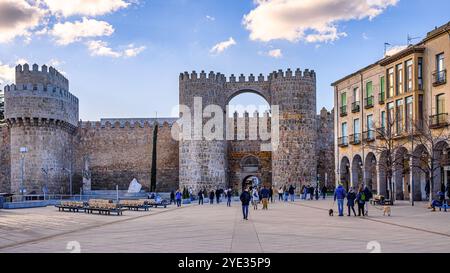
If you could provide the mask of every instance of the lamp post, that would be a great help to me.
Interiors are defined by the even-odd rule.
[[[69,174],[69,187],[70,197],[72,197],[72,168],[69,169],[63,168],[63,170],[68,172]]]
[[[25,155],[28,151],[27,147],[20,147],[21,161],[21,181],[20,190],[22,198],[22,202],[24,198],[24,190],[25,192],[24,185],[24,165]]]

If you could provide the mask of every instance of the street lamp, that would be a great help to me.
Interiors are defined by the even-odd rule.
[[[69,174],[69,181],[70,199],[72,196],[72,171],[71,167],[70,169],[63,168],[63,170],[68,172]]]
[[[22,202],[24,198],[24,190],[25,192],[24,185],[24,163],[25,155],[28,151],[27,147],[20,147],[21,161],[21,181],[20,190],[22,197]]]

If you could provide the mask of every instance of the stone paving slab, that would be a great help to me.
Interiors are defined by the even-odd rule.
[[[121,217],[63,213],[55,212],[54,208],[32,209],[24,211],[0,211],[0,252],[69,252],[66,248],[68,242],[75,241],[80,243],[82,252],[184,252],[191,253],[208,252],[215,253],[224,252],[228,253],[265,252],[317,252],[321,253],[358,252],[369,252],[367,246],[370,241],[379,242],[382,252],[450,252],[450,214],[443,212],[429,212],[425,203],[419,203],[414,207],[400,202],[393,209],[393,217],[383,217],[381,211],[370,207],[370,217],[329,217],[327,211],[330,205],[330,200],[324,201],[298,201],[294,203],[271,203],[268,211],[250,211],[249,221],[242,220],[240,204],[236,203],[229,209],[224,205],[192,205],[179,209],[173,208],[153,210],[149,213],[141,212],[127,212]]]

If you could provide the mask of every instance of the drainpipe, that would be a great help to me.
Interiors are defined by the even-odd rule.
[[[363,134],[365,126],[364,109],[365,111],[364,98],[364,89],[363,76],[362,72],[359,73],[360,77],[360,81],[361,89],[360,87],[361,92],[360,97],[362,98],[361,103],[361,127],[360,129],[362,133],[361,135],[362,141],[361,139],[362,157],[362,163],[361,170],[363,175],[362,176],[363,181],[362,182],[363,185],[366,186],[365,161],[365,152],[363,140]]]

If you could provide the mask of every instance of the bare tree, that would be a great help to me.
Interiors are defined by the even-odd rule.
[[[425,121],[418,121],[414,123],[414,135],[413,140],[417,147],[422,146],[421,154],[412,152],[410,156],[413,160],[412,167],[416,168],[424,173],[429,184],[427,187],[430,203],[432,202],[434,189],[434,182],[442,165],[442,156],[444,147],[441,143],[448,143],[449,139],[448,131],[446,126],[439,126],[447,123],[447,121],[442,120],[442,124],[440,120],[436,122],[429,121],[423,120]],[[432,126],[437,124],[438,126]]]
[[[409,134],[406,130],[400,134],[396,132],[403,131],[403,128],[396,128],[402,124],[401,119],[397,118],[387,118],[384,125],[380,126],[373,124],[375,136],[378,141],[363,141],[364,147],[374,152],[380,160],[377,165],[385,171],[386,177],[386,187],[388,199],[393,203],[395,199],[394,192],[393,172],[396,167],[404,163],[404,158],[396,156],[399,150],[404,147],[410,140]]]

